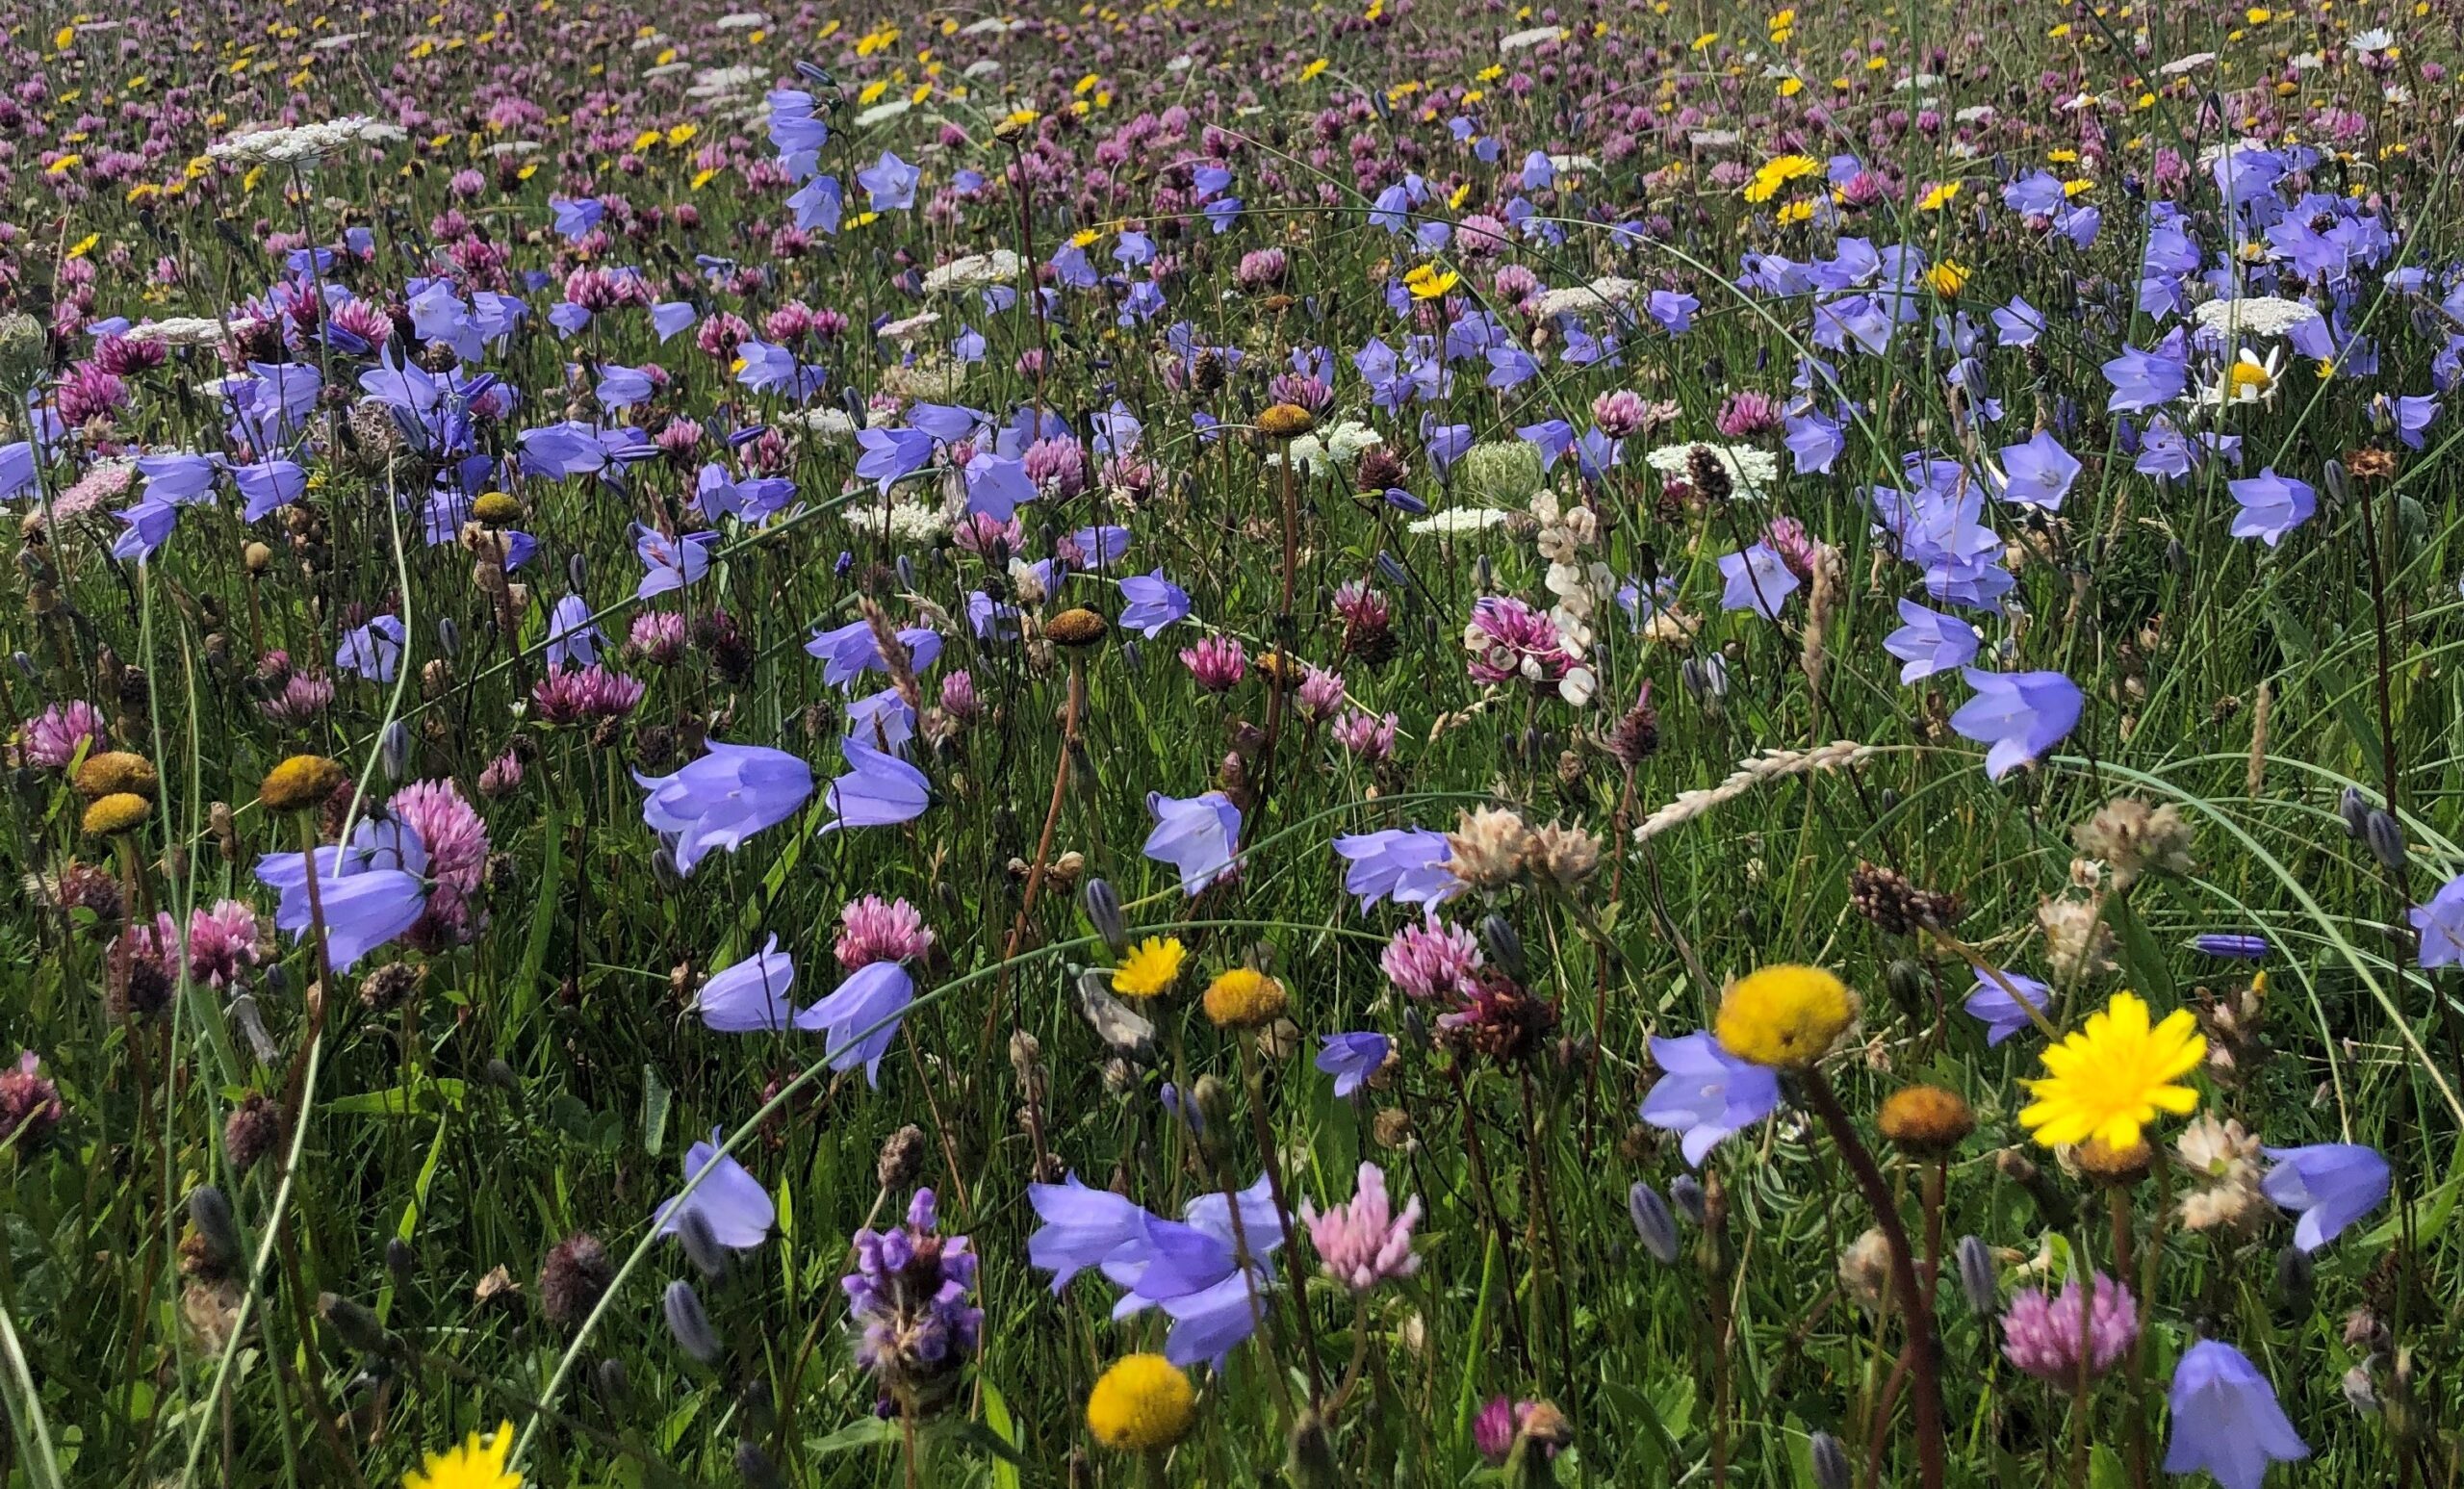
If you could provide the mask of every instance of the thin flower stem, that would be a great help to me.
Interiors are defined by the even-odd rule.
[[[1912,1376],[1921,1484],[1927,1489],[1943,1489],[1946,1479],[1945,1443],[1931,1301],[1919,1288],[1910,1241],[1888,1186],[1818,1066],[1809,1065],[1797,1074],[1808,1103],[1824,1123],[1863,1194],[1888,1246],[1893,1285],[1904,1322]]]

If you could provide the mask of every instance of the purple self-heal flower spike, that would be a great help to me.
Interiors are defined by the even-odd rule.
[[[1655,1127],[1683,1133],[1680,1148],[1690,1167],[1699,1168],[1710,1149],[1729,1136],[1768,1117],[1779,1104],[1778,1077],[1772,1070],[1730,1056],[1707,1032],[1672,1039],[1655,1038],[1650,1041],[1654,1058],[1664,1072],[1646,1094],[1639,1111],[1643,1120]]]
[[[1968,666],[1963,675],[1978,694],[1951,716],[1950,725],[1960,736],[1989,746],[1986,762],[1989,778],[1997,780],[2021,763],[2035,760],[2068,733],[2077,723],[2084,706],[2084,695],[2064,674],[2052,671],[1995,674]]]
[[[1180,874],[1185,893],[1194,896],[1232,869],[1241,824],[1241,810],[1220,791],[1208,791],[1194,798],[1177,799],[1150,791],[1147,804],[1156,823],[1142,850],[1147,858],[1172,865]]]
[[[714,1126],[709,1142],[693,1143],[684,1156],[683,1171],[691,1192],[664,1203],[655,1215],[654,1234],[676,1235],[686,1211],[701,1215],[719,1243],[734,1250],[749,1250],[762,1244],[776,1220],[776,1208],[765,1189],[732,1156],[721,1153],[722,1130]]]
[[[2305,1253],[2319,1249],[2382,1202],[2391,1191],[2391,1168],[2384,1157],[2368,1145],[2334,1143],[2263,1150],[2274,1165],[2261,1181],[2261,1190],[2277,1205],[2299,1214],[2294,1244]]]
[[[2233,1347],[2212,1339],[2194,1343],[2179,1360],[2169,1393],[2172,1427],[2163,1467],[2168,1474],[2211,1473],[2223,1489],[2259,1489],[2271,1462],[2304,1459],[2310,1451],[2285,1415],[2270,1383],[2247,1358]]]

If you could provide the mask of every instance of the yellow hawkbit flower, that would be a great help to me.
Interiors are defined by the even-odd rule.
[[[1415,299],[1429,300],[1440,298],[1452,290],[1459,281],[1459,273],[1452,270],[1440,271],[1433,265],[1424,264],[1414,267],[1403,275],[1403,282]]]
[[[1169,989],[1177,980],[1186,957],[1186,948],[1178,938],[1154,937],[1134,947],[1114,969],[1112,987],[1114,991],[1124,996],[1144,998],[1156,996]]]
[[[2041,1052],[2046,1077],[2022,1081],[2036,1099],[2019,1113],[2019,1120],[2044,1147],[2073,1145],[2097,1138],[2113,1149],[2126,1149],[2142,1142],[2143,1129],[2162,1113],[2187,1117],[2198,1107],[2198,1091],[2175,1081],[2200,1065],[2208,1046],[2189,1010],[2175,1010],[2160,1023],[2152,1023],[2149,1007],[2132,992],[2120,992],[2062,1042]]]
[[[444,1453],[426,1455],[422,1469],[404,1475],[403,1489],[522,1489],[522,1476],[508,1470],[504,1464],[515,1440],[510,1422],[506,1420],[487,1440],[475,1430],[463,1444]]]

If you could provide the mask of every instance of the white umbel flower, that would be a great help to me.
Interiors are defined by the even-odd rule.
[[[1511,53],[1560,39],[1567,34],[1559,26],[1544,26],[1511,33],[1501,39],[1498,49],[1502,53]]]
[[[1766,497],[1778,478],[1778,462],[1775,453],[1751,447],[1701,443],[1726,470],[1738,497]],[[1659,447],[1650,451],[1645,459],[1652,469],[1666,476],[1685,476],[1695,442]]]
[[[329,121],[280,128],[246,131],[207,146],[209,158],[237,160],[248,163],[306,167],[352,145],[382,146],[399,142],[408,137],[402,127],[365,116],[350,116]]]
[[[1017,278],[1024,263],[1017,253],[1006,248],[996,248],[988,253],[966,255],[936,268],[925,275],[922,286],[925,293],[962,292],[1009,282]]]
[[[2282,336],[2298,327],[2321,319],[2321,311],[2303,301],[2277,296],[2260,295],[2205,301],[2194,308],[2193,318],[2197,326],[2231,337],[2240,332],[2262,337]]]

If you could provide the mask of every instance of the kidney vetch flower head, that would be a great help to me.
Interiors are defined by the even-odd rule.
[[[426,1454],[423,1468],[404,1475],[403,1489],[521,1489],[522,1477],[504,1465],[515,1439],[510,1421],[505,1421],[484,1443],[481,1434],[474,1430],[463,1444],[442,1454]]]
[[[2146,1003],[2125,990],[2041,1057],[2048,1075],[2024,1082],[2037,1099],[2019,1113],[2019,1121],[2046,1147],[2066,1146],[2100,1138],[2111,1149],[2127,1149],[2141,1142],[2143,1128],[2162,1112],[2186,1117],[2197,1108],[2197,1091],[2175,1081],[2199,1065],[2208,1047],[2190,1011],[2178,1009],[2154,1025]]]
[[[1090,1394],[1086,1414],[1091,1432],[1106,1447],[1126,1450],[1157,1450],[1173,1445],[1188,1431],[1194,1410],[1194,1391],[1185,1373],[1160,1354],[1139,1353],[1123,1357],[1105,1372]]]
[[[1821,967],[1777,963],[1732,983],[1724,994],[1714,1028],[1720,1046],[1737,1058],[1773,1068],[1793,1069],[1809,1066],[1827,1051],[1857,1014],[1857,996],[1835,975]]]

